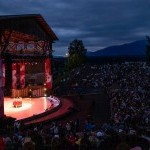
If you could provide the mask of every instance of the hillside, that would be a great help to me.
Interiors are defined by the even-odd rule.
[[[98,50],[94,52],[87,52],[87,56],[122,56],[127,55],[125,56],[130,55],[135,56],[140,55],[144,56],[145,54],[147,41],[145,40],[140,40],[138,41],[137,41],[125,44],[112,46],[99,50]]]

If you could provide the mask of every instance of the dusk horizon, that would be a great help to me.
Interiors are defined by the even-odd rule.
[[[18,0],[10,1],[11,0],[6,1],[2,0],[0,3],[1,7],[0,16],[5,15],[35,14],[41,14],[45,20],[52,29],[57,36],[59,40],[54,43],[53,44],[54,55],[60,55],[64,56],[68,50],[69,43],[75,39],[82,40],[85,47],[88,51],[95,51],[109,46],[118,45],[135,41],[143,39],[150,34],[150,22],[149,17],[150,13],[149,10],[150,2],[145,0],[144,1],[116,0],[96,0],[90,1],[78,0],[75,2],[71,1],[67,1],[63,2],[59,0],[55,1],[51,1],[51,3],[47,0],[44,1],[40,0],[36,2],[32,0],[22,1],[16,1]]]

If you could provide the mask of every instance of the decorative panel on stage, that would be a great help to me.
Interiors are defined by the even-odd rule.
[[[51,68],[51,61],[48,57],[45,61],[45,80],[47,89],[51,89],[52,87],[52,81]]]
[[[17,87],[17,65],[18,64],[14,63],[12,65],[12,89],[16,89]]]
[[[20,66],[20,86],[21,90],[23,88],[25,88],[25,63],[21,63]]]

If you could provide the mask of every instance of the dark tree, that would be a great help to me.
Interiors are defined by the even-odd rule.
[[[147,59],[146,57],[147,61],[147,62],[150,66],[150,37],[148,36],[146,36],[148,44],[147,43],[146,50],[146,55]]]
[[[69,70],[70,70],[81,65],[82,64],[86,61],[86,55],[87,49],[85,49],[84,45],[82,41],[83,40],[79,40],[75,39],[76,40],[73,40],[70,44],[68,48],[68,66]]]

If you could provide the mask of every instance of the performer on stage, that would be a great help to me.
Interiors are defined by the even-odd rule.
[[[18,107],[22,107],[22,99],[21,98],[17,98],[17,100],[16,98],[14,102],[13,100],[13,106],[17,108]]]

